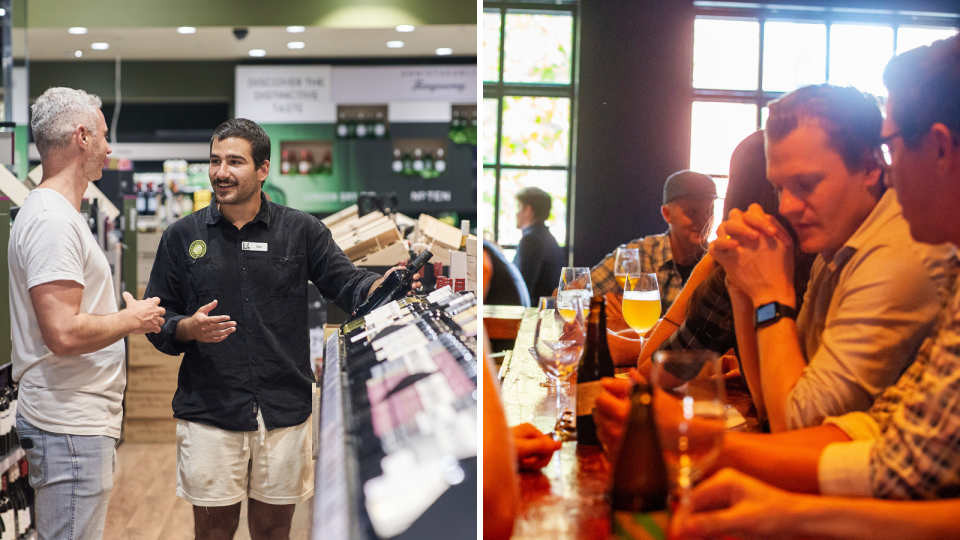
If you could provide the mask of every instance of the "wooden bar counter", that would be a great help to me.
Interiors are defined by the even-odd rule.
[[[599,447],[578,447],[577,442],[566,442],[542,471],[520,473],[521,505],[512,539],[587,540],[609,538],[609,502],[607,496],[612,468]],[[501,397],[508,425],[513,426],[523,423],[531,423],[544,433],[552,431],[556,421],[556,397],[553,390],[539,385],[548,380],[529,350],[533,345],[537,314],[537,308],[527,308],[523,313],[513,354],[508,356],[500,370]],[[751,429],[755,429],[756,423],[749,396],[743,386],[728,384],[728,402],[748,418]],[[574,378],[570,387],[562,396],[564,407],[575,411],[576,387]]]

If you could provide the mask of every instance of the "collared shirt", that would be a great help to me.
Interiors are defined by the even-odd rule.
[[[889,387],[881,394],[867,413],[856,413],[828,419],[825,423],[836,425],[851,437],[852,441],[828,445],[821,454],[818,471],[821,493],[825,495],[866,496],[895,499],[925,499],[960,497],[960,367],[960,261],[953,253],[946,272],[954,287],[938,316],[935,333],[925,340],[915,361],[894,386]]]
[[[867,410],[884,389],[895,383],[913,359],[920,344],[932,329],[940,303],[940,287],[945,287],[943,265],[950,248],[919,243],[912,238],[893,189],[884,194],[861,225],[829,261],[819,255],[812,266],[810,282],[797,321],[800,346],[808,365],[788,396],[786,404],[786,422],[789,429],[821,424],[825,417]]]
[[[538,222],[522,229],[522,237],[517,246],[516,254],[513,261],[522,275],[531,300],[531,305],[537,305],[540,297],[552,295],[553,290],[557,288],[560,280],[561,269],[565,266],[563,251],[544,223]]]
[[[641,271],[647,273],[656,273],[659,285],[662,309],[661,315],[666,312],[679,295],[685,282],[673,260],[669,236],[669,232],[661,234],[652,235],[629,242],[625,247],[638,249],[641,265]],[[615,278],[614,270],[615,252],[609,254],[590,270],[594,296],[602,296],[609,292],[618,293],[622,291]]]
[[[309,355],[307,288],[310,279],[324,296],[349,313],[365,298],[371,284],[380,276],[355,267],[334,242],[329,230],[313,216],[269,201],[261,195],[261,209],[254,219],[239,230],[219,213],[215,203],[172,224],[163,234],[144,297],[159,297],[166,312],[161,332],[147,336],[158,350],[173,355],[185,353],[180,367],[177,390],[173,401],[174,417],[231,431],[257,431],[256,408],[260,408],[267,430],[297,425],[306,421],[312,411],[311,384],[315,379]],[[218,302],[209,316],[227,315],[237,323],[236,330],[220,343],[178,342],[174,337],[178,322],[214,300]]]

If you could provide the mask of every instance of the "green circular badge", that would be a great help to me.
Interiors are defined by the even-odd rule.
[[[206,244],[201,240],[196,240],[190,245],[189,249],[189,253],[192,258],[196,259],[201,257],[205,255],[206,251]]]

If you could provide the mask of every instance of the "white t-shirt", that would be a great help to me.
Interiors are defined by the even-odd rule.
[[[41,284],[61,280],[74,281],[83,286],[80,312],[102,315],[117,312],[117,307],[109,264],[81,214],[59,193],[50,189],[40,188],[32,191],[22,206],[13,225],[8,250],[13,348],[13,378],[20,381],[18,410],[29,422],[46,431],[79,435],[105,435],[119,439],[122,419],[122,398],[126,383],[124,342],[120,340],[96,352],[80,355],[56,356],[45,346],[28,289]]]

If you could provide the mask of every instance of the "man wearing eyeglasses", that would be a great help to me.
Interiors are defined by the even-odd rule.
[[[850,87],[821,85],[801,88],[772,103],[766,129],[767,176],[780,195],[780,211],[795,229],[802,252],[817,254],[803,306],[798,314],[793,282],[793,245],[784,227],[754,204],[745,213],[735,209],[718,230],[718,237],[710,252],[725,269],[734,312],[744,374],[760,411],[765,406],[772,432],[822,424],[826,417],[867,410],[884,389],[894,383],[912,361],[923,338],[930,333],[938,307],[938,285],[944,285],[942,266],[948,250],[914,241],[894,192],[884,187],[881,145],[881,115],[875,98]]]

